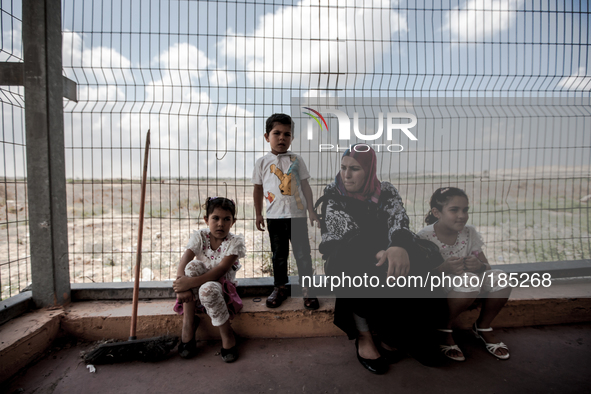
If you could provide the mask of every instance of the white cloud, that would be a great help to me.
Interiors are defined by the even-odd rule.
[[[564,89],[570,90],[574,90],[591,91],[591,76],[586,73],[585,67],[580,67],[577,72],[568,77],[565,77],[558,82],[558,86]]]
[[[255,117],[253,112],[247,110],[240,106],[232,104],[228,104],[219,110],[219,115],[222,115],[224,123],[218,124],[218,133],[224,136],[228,149],[244,151],[252,151],[255,147],[254,142],[256,137],[254,136],[255,128],[254,121]]]
[[[4,62],[9,61],[17,62],[23,59],[22,48],[22,27],[21,23],[13,23],[14,28],[11,30],[3,30],[1,38],[2,51],[0,53],[0,61]]]
[[[178,78],[183,78],[188,75],[193,80],[199,79],[197,78],[206,74],[206,70],[212,65],[212,61],[208,59],[204,52],[193,45],[188,43],[176,43],[168,49],[153,59],[152,66],[162,69],[179,72]],[[172,71],[171,75],[176,75]]]
[[[258,85],[270,84],[310,86],[316,84],[327,88],[341,87],[347,79],[345,74],[371,72],[375,63],[380,61],[382,54],[390,50],[392,34],[406,32],[407,26],[406,17],[391,10],[392,1],[366,1],[363,8],[358,6],[358,2],[348,0],[337,3],[329,0],[302,0],[298,5],[282,7],[275,12],[263,15],[259,20],[255,31],[247,36],[234,34],[229,30],[227,36],[220,41],[219,48],[222,55],[235,58],[247,68],[249,81]]]
[[[216,86],[227,86],[234,83],[236,79],[235,73],[230,73],[225,70],[221,69],[216,69],[209,72],[209,80],[211,85]]]
[[[214,65],[201,50],[190,44],[175,44],[151,60],[151,66],[158,71],[152,80],[144,80],[143,94],[118,83],[122,80],[133,76],[134,71],[130,61],[113,50],[99,47],[91,48],[84,47],[84,35],[65,32],[64,65],[72,79],[80,78],[79,97],[82,104],[68,103],[65,118],[65,140],[67,149],[66,166],[67,176],[83,178],[139,177],[142,150],[129,148],[143,146],[146,130],[151,129],[152,141],[150,175],[166,177],[249,177],[254,163],[254,154],[240,153],[244,149],[253,150],[254,114],[239,106],[215,103],[201,86],[209,86],[209,79],[213,77],[222,82],[232,82],[232,77],[223,69],[213,69]],[[96,74],[100,72],[107,74],[101,80]],[[119,68],[124,69],[118,74],[113,73]],[[98,104],[87,106],[85,102]]]
[[[313,98],[322,97],[335,97],[335,96],[334,92],[329,91],[329,92],[322,90],[307,90],[301,94],[301,97],[309,97]]]
[[[122,88],[112,85],[91,86],[85,85],[79,85],[79,91],[78,100],[82,102],[110,102],[110,106],[116,101],[125,101],[125,94]]]
[[[156,81],[152,81],[145,86],[145,102],[154,103],[168,103],[183,104],[184,107],[192,105],[209,104],[211,101],[207,93],[199,90],[196,84],[178,82],[173,81],[170,74],[167,73],[163,79]]]
[[[129,69],[132,63],[124,56],[112,48],[96,46],[90,48],[84,45],[84,41],[83,36],[77,33],[66,30],[62,32],[62,63],[64,67],[75,68],[118,68]]]
[[[160,113],[193,114],[205,115],[211,112],[211,101],[207,92],[201,90],[199,86],[209,86],[207,69],[212,64],[203,51],[188,43],[178,43],[173,45],[152,60],[152,66],[159,70],[160,79],[148,82],[145,87],[145,102],[163,104],[167,106],[160,109]]]
[[[78,82],[78,102],[108,102],[108,106],[112,108],[115,103],[125,101],[126,97],[124,86],[132,83],[131,61],[112,48],[102,47],[95,47],[89,48],[85,46],[83,38],[80,34],[64,30],[62,34],[62,62],[66,77]]]
[[[446,22],[442,28],[444,32],[449,31],[451,40],[468,41],[477,41],[489,38],[499,32],[507,30],[515,22],[517,15],[517,10],[523,6],[525,0],[468,0],[462,8],[455,8],[449,11],[445,17]]]
[[[82,38],[80,34],[65,30],[62,33],[62,63],[65,68],[78,67],[82,67],[82,54],[84,46]]]
[[[195,115],[199,111],[180,113],[169,111],[149,113],[76,112],[65,114],[65,145],[71,149],[66,149],[66,177],[71,178],[136,178],[140,177],[144,143],[147,130],[151,129],[151,152],[149,175],[156,177],[227,177],[250,178],[255,159],[254,148],[262,148],[262,134],[255,136],[255,118],[253,113],[239,106],[233,105],[216,106],[216,104],[202,106],[211,108],[213,116]]]

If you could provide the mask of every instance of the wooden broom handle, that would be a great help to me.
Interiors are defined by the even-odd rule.
[[[143,171],[141,187],[141,194],[139,218],[138,238],[136,255],[135,276],[133,295],[133,305],[130,333],[130,340],[135,340],[136,338],[137,317],[138,313],[139,293],[140,272],[142,252],[143,223],[144,219],[145,196],[149,153],[150,137],[150,130],[148,130],[146,137],[145,152],[144,156]]]

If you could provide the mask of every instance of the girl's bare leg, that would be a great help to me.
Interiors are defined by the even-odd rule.
[[[512,288],[508,286],[508,288],[489,294],[487,298],[484,299],[480,315],[477,321],[478,328],[489,328],[494,318],[495,318],[506,303],[510,295]],[[478,334],[483,337],[487,343],[496,343],[501,342],[495,336],[492,331],[487,332],[479,331]],[[498,348],[495,353],[499,355],[503,355],[508,353],[507,349]]]
[[[195,334],[193,326],[195,317],[195,312],[196,302],[192,300],[191,302],[183,303],[183,321],[182,334],[181,338],[182,342],[186,343],[193,339]]]
[[[230,319],[228,319],[225,323],[220,326],[219,326],[221,338],[222,340],[222,347],[225,349],[230,349],[236,345],[236,341],[233,330],[231,326]]]
[[[448,307],[449,312],[445,328],[451,328],[454,320],[474,302],[478,295],[478,292],[458,292],[453,290],[448,293],[447,299]]]
[[[452,290],[447,296],[448,310],[448,316],[444,328],[451,329],[453,324],[453,321],[474,302],[478,294],[477,292],[457,292]],[[444,338],[444,343],[448,345],[454,345],[456,344],[451,333],[440,332],[440,336]],[[455,350],[451,350],[447,353],[453,357],[458,357],[462,354]]]

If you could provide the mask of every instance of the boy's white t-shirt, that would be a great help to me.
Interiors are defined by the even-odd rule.
[[[448,245],[441,242],[437,237],[434,229],[434,225],[427,226],[418,232],[417,235],[423,238],[433,242],[438,246],[441,254],[444,259],[455,257],[464,258],[475,252],[482,252],[482,248],[484,245],[482,238],[474,226],[466,224],[462,231],[460,231],[454,245]]]
[[[266,217],[269,219],[294,218],[307,217],[306,208],[307,208],[306,201],[301,188],[301,181],[309,178],[310,176],[306,166],[301,156],[291,152],[277,155],[269,153],[257,160],[253,170],[252,183],[263,186],[264,197],[266,201]]]

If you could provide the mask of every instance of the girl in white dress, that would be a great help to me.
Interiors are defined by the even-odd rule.
[[[208,227],[192,233],[185,252],[182,257],[177,272],[177,278],[172,284],[177,296],[177,302],[174,309],[183,315],[183,324],[181,342],[179,346],[179,355],[184,358],[192,358],[197,352],[195,334],[200,319],[194,315],[197,307],[203,307],[211,319],[212,325],[219,328],[222,341],[221,355],[224,362],[234,362],[238,356],[235,337],[230,324],[231,319],[242,307],[242,303],[236,291],[235,272],[241,267],[237,259],[245,257],[245,245],[243,236],[230,233],[231,228],[235,222],[236,207],[233,201],[222,197],[210,197],[206,203],[206,215],[204,219]]]
[[[511,286],[499,286],[499,275],[506,274],[500,270],[492,270],[482,250],[484,243],[474,226],[467,225],[469,205],[468,197],[463,190],[452,187],[438,188],[430,199],[430,210],[425,220],[428,225],[417,233],[420,237],[436,243],[445,262],[438,269],[453,280],[443,281],[448,303],[448,316],[445,328],[439,329],[445,336],[441,349],[445,356],[456,361],[465,361],[465,356],[453,340],[452,321],[462,312],[468,309],[478,296],[483,299],[480,316],[474,324],[472,329],[476,337],[483,341],[489,353],[502,360],[510,358],[507,346],[495,338],[490,325],[507,301],[511,292]],[[454,277],[456,284],[462,283],[458,286],[454,285]]]

